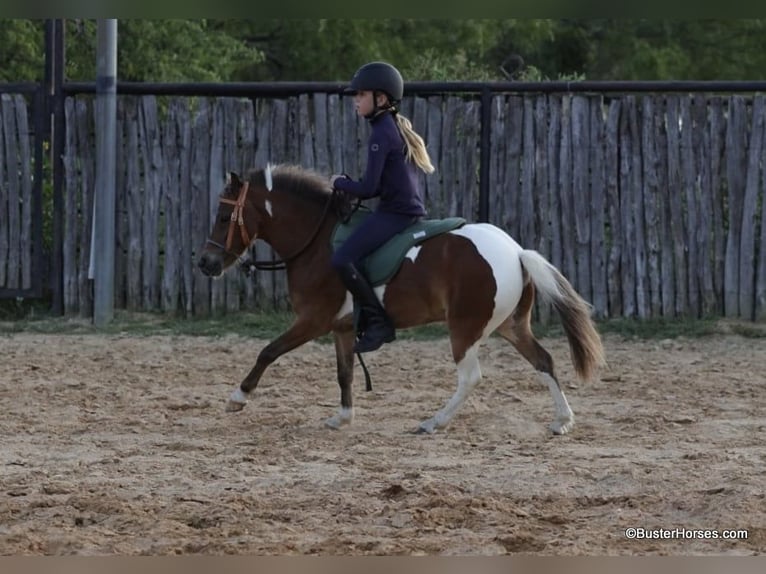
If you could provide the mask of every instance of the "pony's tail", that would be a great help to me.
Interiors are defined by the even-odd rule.
[[[591,318],[591,307],[574,289],[567,279],[539,253],[533,250],[521,250],[520,255],[521,262],[544,301],[550,302],[560,315],[563,327],[569,342],[571,357],[576,373],[581,380],[590,379],[597,368],[605,364],[604,352],[600,337]]]

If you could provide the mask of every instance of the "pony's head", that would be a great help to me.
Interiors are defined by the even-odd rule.
[[[200,256],[198,266],[205,275],[216,277],[240,258],[258,235],[261,217],[253,199],[256,191],[248,180],[242,181],[236,173],[227,173],[225,187],[219,198],[219,202],[212,229]],[[270,188],[270,166],[264,172],[265,186]]]

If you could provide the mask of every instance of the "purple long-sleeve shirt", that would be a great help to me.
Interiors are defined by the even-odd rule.
[[[371,133],[368,143],[368,152],[366,170],[361,180],[357,181],[347,178],[338,178],[334,184],[337,189],[348,192],[363,199],[380,196],[377,210],[385,212],[416,216],[422,216],[426,214],[422,197],[418,188],[416,166],[406,160],[405,143],[398,129],[394,116],[389,112],[384,112],[371,120]]]

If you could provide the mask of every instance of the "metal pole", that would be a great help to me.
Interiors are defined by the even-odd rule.
[[[115,241],[116,135],[116,83],[117,61],[117,19],[99,19],[97,30],[96,127],[96,148],[97,158],[94,221],[95,242],[92,246],[92,251],[95,255],[94,264],[94,324],[100,327],[111,321],[114,313],[114,263]]]

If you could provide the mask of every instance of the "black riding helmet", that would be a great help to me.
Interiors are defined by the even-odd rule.
[[[400,73],[394,66],[384,62],[372,62],[362,66],[357,70],[352,79],[349,87],[344,91],[347,93],[354,93],[360,91],[378,91],[386,93],[388,95],[392,105],[396,105],[402,99],[403,95],[404,82]]]

